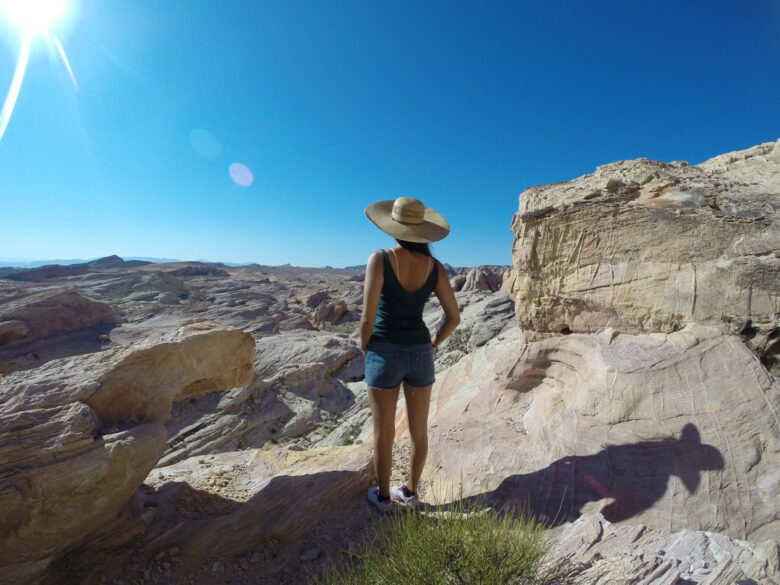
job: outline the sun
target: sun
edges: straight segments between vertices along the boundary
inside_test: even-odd
[[[75,88],[78,89],[76,79],[64,49],[56,33],[50,29],[66,16],[69,10],[69,0],[0,0],[0,21],[18,29],[20,45],[18,58],[9,89],[0,109],[0,141],[2,141],[16,105],[27,69],[32,46],[36,40],[43,40],[58,54],[66,68]]]
[[[68,9],[68,0],[0,0],[0,12],[6,19],[19,28],[21,32],[29,34],[37,32],[47,33],[48,29],[64,17]]]

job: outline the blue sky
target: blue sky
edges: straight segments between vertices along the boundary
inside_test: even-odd
[[[509,227],[521,191],[529,186],[572,179],[611,161],[641,157],[697,163],[715,155],[780,138],[780,0],[642,2],[592,1],[337,1],[72,0],[68,18],[52,30],[61,38],[78,80],[78,91],[70,83],[65,69],[38,38],[12,119],[0,146],[0,258],[91,258],[112,254],[316,266],[361,264],[371,251],[393,243],[363,217],[363,208],[374,201],[406,195],[419,197],[450,219],[453,234],[433,248],[441,259],[455,265],[509,264],[512,238]],[[4,96],[16,63],[19,41],[13,28],[0,27],[0,91]],[[247,188],[232,181],[228,168],[235,162],[250,168],[255,181]]]

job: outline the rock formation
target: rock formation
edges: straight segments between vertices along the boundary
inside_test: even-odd
[[[510,268],[506,266],[477,266],[464,269],[456,269],[456,274],[450,280],[454,291],[467,291],[471,290],[494,291],[501,290],[504,282],[510,272]]]
[[[354,404],[355,396],[345,383],[362,377],[362,356],[352,340],[343,334],[291,332],[259,339],[254,364],[255,378],[248,386],[202,396],[176,404],[169,422],[170,438],[167,451],[161,462],[165,465],[177,462],[186,457],[244,449],[270,448],[279,443],[299,449],[309,446],[309,442],[300,440],[306,435],[322,427],[325,422],[340,416]]]
[[[575,335],[526,343],[520,329],[510,330],[444,372],[435,387],[431,412],[431,434],[426,479],[443,492],[456,493],[461,481],[466,496],[483,496],[496,506],[512,502],[529,504],[538,517],[559,523],[596,510],[611,522],[641,523],[652,528],[675,531],[686,528],[722,532],[735,538],[759,541],[780,536],[780,474],[780,385],[736,336],[724,336],[696,325],[677,333],[630,335],[607,330],[598,335]]]
[[[778,318],[780,311],[780,143],[767,143],[746,150],[719,156],[693,167],[683,162],[665,163],[643,159],[608,164],[574,181],[530,188],[520,196],[520,210],[514,219],[513,292],[516,299],[518,324],[526,331],[554,335],[569,332],[592,332],[607,326],[624,333],[675,332],[691,322],[716,324],[731,332],[741,332],[753,338],[751,344],[770,360],[780,352]]]
[[[641,525],[615,526],[597,513],[581,517],[563,531],[547,555],[559,566],[565,567],[563,574],[571,585],[590,585],[594,583],[608,583],[612,585],[650,585],[695,583],[699,585],[743,584],[754,583],[769,585],[780,583],[780,566],[777,543],[766,541],[754,547],[749,543],[712,532],[683,530],[673,533],[651,529]]]
[[[126,333],[136,343],[86,355],[52,361],[34,370],[10,374],[0,381],[0,547],[0,583],[31,583],[56,556],[80,543],[89,534],[116,518],[164,452],[167,434],[163,421],[168,418],[172,402],[198,393],[244,385],[251,379],[254,348],[250,335],[205,323],[196,323],[161,330],[131,330]]]
[[[27,295],[23,294],[4,294],[0,292],[0,374],[37,366],[51,359],[99,350],[102,345],[101,336],[105,336],[112,328],[122,320],[118,312],[110,305],[84,296],[75,289],[60,289],[47,289]]]
[[[114,308],[107,304],[93,300],[82,295],[76,289],[60,289],[58,290],[46,290],[39,293],[19,298],[5,298],[0,309],[0,349],[42,340],[59,334],[68,333],[98,325],[114,325],[120,322],[121,318]]]

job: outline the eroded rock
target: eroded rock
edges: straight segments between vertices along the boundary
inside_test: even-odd
[[[15,298],[3,299],[3,305],[0,311],[0,349],[43,340],[60,334],[72,332],[98,325],[114,325],[122,321],[117,311],[110,305],[84,296],[74,289],[56,289],[41,291]]]
[[[752,346],[765,344],[768,333],[778,327],[780,276],[780,143],[767,143],[743,151],[726,154],[692,167],[682,162],[665,163],[643,159],[618,162],[599,167],[594,173],[568,182],[530,188],[520,196],[520,209],[513,220],[514,241],[512,291],[516,300],[518,324],[529,333],[546,335],[573,332],[593,332],[607,326],[622,332],[673,332],[693,322],[723,326],[730,333],[749,320],[759,333]]]
[[[173,399],[250,382],[252,372],[253,342],[249,334],[204,323],[196,323],[168,329],[136,331],[127,336],[140,338],[137,343],[87,355],[52,361],[34,370],[10,374],[0,380],[0,539],[0,583],[6,577],[31,583],[53,558],[72,547],[118,515],[164,451],[168,432],[162,422],[167,419]]]

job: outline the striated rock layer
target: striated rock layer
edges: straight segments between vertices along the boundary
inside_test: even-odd
[[[595,172],[572,181],[530,188],[521,195],[519,211],[512,222],[514,234],[512,292],[516,300],[518,324],[532,335],[593,331],[607,326],[622,332],[673,332],[692,322],[717,324],[753,339],[750,343],[771,361],[780,351],[780,154],[780,141],[720,156],[693,167],[683,162],[664,163],[645,159],[617,162],[599,167]]]

